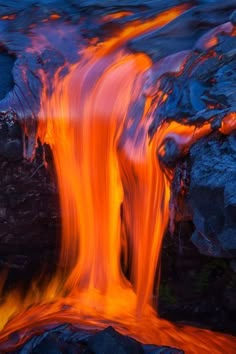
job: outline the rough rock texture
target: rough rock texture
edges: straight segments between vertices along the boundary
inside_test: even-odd
[[[191,162],[189,200],[193,215],[193,222],[196,229],[191,239],[201,252],[201,253],[214,256],[231,257],[236,256],[236,196],[235,192],[236,188],[236,134],[231,134],[230,136],[216,139],[205,139],[200,141],[193,146],[190,152],[190,161]]]
[[[56,70],[63,65],[64,61],[75,62],[78,58],[78,49],[82,43],[87,43],[89,38],[96,38],[102,40],[114,33],[115,29],[138,18],[151,19],[158,14],[167,9],[175,6],[184,4],[187,11],[169,24],[155,31],[151,31],[150,35],[136,39],[128,44],[132,50],[145,52],[152,57],[155,62],[163,56],[172,54],[185,50],[192,50],[196,41],[200,36],[211,28],[223,24],[231,16],[236,4],[236,0],[228,0],[223,3],[219,0],[213,2],[208,0],[194,0],[186,2],[185,0],[172,0],[164,3],[154,0],[143,1],[125,0],[120,2],[114,1],[86,0],[80,1],[54,0],[50,1],[42,0],[27,0],[27,7],[23,1],[11,0],[6,3],[0,4],[0,28],[1,36],[0,45],[17,57],[13,68],[14,86],[12,91],[0,100],[0,111],[7,112],[14,109],[24,129],[23,143],[25,156],[30,157],[35,153],[35,138],[37,127],[37,116],[40,104],[39,99],[42,87],[38,74],[38,70],[46,72],[50,83]],[[58,41],[54,48],[49,46],[37,51],[37,55],[26,48],[34,48],[33,38],[37,38],[37,27],[41,26],[48,33],[47,25],[53,18],[56,14],[53,28],[57,34]],[[132,12],[123,19],[114,19],[102,24],[101,17],[121,10]],[[58,36],[58,29],[65,20],[68,26],[73,25],[73,29],[67,38]],[[199,84],[191,84],[192,98],[196,94]],[[233,49],[235,44],[228,40],[228,48]],[[155,123],[151,131],[157,129]],[[62,51],[67,53],[65,58]],[[174,108],[169,101],[169,106]],[[199,109],[199,105],[194,107]]]
[[[184,354],[184,352],[180,350],[168,347],[160,347],[152,345],[143,345],[131,338],[120,334],[111,327],[109,327],[99,332],[94,332],[82,330],[74,326],[68,325],[63,325],[48,331],[46,331],[40,336],[35,336],[21,348],[13,353],[16,354],[112,354]]]
[[[18,122],[17,121],[16,116],[12,111],[7,113],[0,113],[0,156],[7,159],[9,161],[19,161],[22,159],[23,153],[22,136],[22,132]]]
[[[18,286],[26,288],[30,286],[32,279],[38,277],[43,271],[50,276],[55,269],[58,254],[60,230],[59,213],[58,194],[55,183],[55,176],[52,167],[53,165],[50,152],[47,150],[46,158],[49,163],[49,168],[45,169],[42,159],[42,153],[38,150],[35,161],[31,162],[20,159],[16,161],[7,159],[0,156],[0,262],[0,270],[3,271],[7,270],[8,276],[5,286],[5,290]]]
[[[161,279],[158,297],[158,309],[160,316],[168,319],[172,321],[180,321],[202,327],[210,328],[220,332],[226,332],[236,335],[236,272],[233,268],[235,263],[234,259],[212,257],[200,254],[196,246],[191,242],[190,237],[195,228],[191,221],[179,221],[176,225],[174,234],[167,233],[164,239],[163,243],[161,259]]]
[[[0,83],[1,81],[0,90],[0,99],[3,99],[8,92],[13,88],[14,84],[13,78],[12,75],[12,71],[15,60],[15,57],[5,52],[0,52],[0,64],[1,72]]]
[[[152,33],[145,35],[145,41],[141,38],[134,39],[130,45],[131,49],[137,51],[145,51],[155,61],[167,56],[178,52],[181,50],[190,50],[194,47],[195,43],[206,31],[227,21],[232,12],[235,8],[235,2],[231,0],[228,0],[223,2],[225,3],[214,1],[198,1],[194,3],[198,5],[182,15],[176,20],[156,31]]]
[[[162,122],[167,120],[180,122],[184,124],[193,124],[200,128],[205,122],[210,122],[212,129],[211,137],[205,137],[187,149],[182,149],[178,144],[178,140],[174,135],[164,141],[165,151],[164,155],[157,154],[163,166],[174,171],[171,206],[176,222],[192,219],[196,228],[192,237],[193,243],[197,246],[201,253],[209,256],[226,257],[235,257],[236,239],[235,189],[236,185],[235,133],[231,133],[228,137],[220,133],[222,122],[225,116],[231,114],[230,119],[235,121],[236,103],[236,54],[235,50],[236,44],[236,37],[228,35],[232,30],[235,15],[233,11],[228,22],[219,26],[211,32],[198,39],[194,46],[194,50],[187,52],[187,61],[182,70],[181,75],[167,73],[160,78],[160,88],[162,92],[168,93],[168,97],[158,105],[153,122],[150,128],[150,135],[154,134],[158,125]],[[216,14],[211,18],[217,18]]]
[[[121,335],[117,332],[111,327],[108,327],[107,329],[93,336],[88,339],[88,348],[93,352],[97,354],[111,353],[118,354],[144,354],[143,348],[142,348],[141,344],[130,338]]]
[[[226,24],[218,27],[217,44],[207,50],[203,48],[207,41],[203,38],[195,44],[197,48],[187,53],[187,62],[182,70],[181,75],[166,72],[161,78],[160,83],[160,90],[168,95],[167,99],[162,101],[157,108],[153,122],[150,128],[150,134],[154,135],[158,125],[162,122],[168,120],[174,120],[186,124],[194,124],[200,127],[205,121],[211,122],[212,130],[216,131],[220,128],[222,119],[228,114],[236,112],[236,99],[235,95],[236,85],[236,77],[235,73],[236,67],[236,54],[235,50],[236,44],[236,37],[226,36],[224,32],[231,28],[230,22]],[[177,162],[178,154],[175,158]]]

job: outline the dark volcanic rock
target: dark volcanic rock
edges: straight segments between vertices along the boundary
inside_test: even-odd
[[[85,345],[78,343],[69,342],[63,341],[63,338],[59,337],[58,338],[56,334],[48,334],[48,336],[40,342],[40,343],[36,348],[32,350],[31,354],[93,354]]]
[[[7,158],[8,160],[12,161],[16,161],[21,159],[23,154],[23,150],[21,141],[19,140],[14,139],[9,141],[5,144],[3,156]]]
[[[211,2],[207,1],[198,1],[194,3],[200,6],[194,7],[180,16],[175,20],[163,27],[146,35],[144,41],[142,37],[132,40],[130,46],[132,50],[139,51],[145,51],[154,61],[182,50],[192,49],[195,43],[201,36],[205,32],[213,27],[228,21],[230,14],[232,23],[235,17],[231,14],[234,9],[236,4],[235,0],[228,0],[223,3],[218,1]]]
[[[111,327],[109,327],[99,332],[95,333],[92,331],[86,331],[75,326],[65,324],[47,331],[40,335],[32,338],[19,349],[13,353],[16,354],[112,354],[184,354],[184,351],[173,348],[151,345],[143,345],[130,337],[121,335]]]
[[[234,11],[233,12],[230,17],[230,22],[231,20],[232,24],[236,25],[236,10]]]
[[[219,137],[200,141],[194,145],[190,151],[191,170],[190,175],[190,180],[189,201],[192,208],[193,216],[193,221],[196,229],[191,239],[199,249],[201,253],[214,256],[232,257],[236,255],[236,240],[235,236],[236,228],[236,199],[235,195],[236,185],[236,133],[226,137]]]
[[[153,345],[144,345],[143,347],[145,352],[143,353],[148,354],[183,354],[185,353],[181,350],[173,348],[167,347],[157,347]]]
[[[99,354],[111,354],[109,353],[118,354],[143,354],[144,352],[141,344],[134,340],[128,337],[122,335],[115,331],[112,327],[108,327],[108,328],[101,332],[100,332],[93,336],[89,338],[88,342],[88,346],[94,353]]]
[[[15,60],[14,56],[12,56],[8,54],[3,52],[4,53],[0,53],[0,66],[1,70],[0,81],[0,99],[3,99],[8,92],[13,88],[14,84],[12,73],[12,71]]]
[[[21,130],[19,124],[16,120],[15,114],[11,111],[4,113],[0,113],[0,157],[6,158],[9,161],[17,161],[23,158],[23,148],[21,136],[22,135]]]
[[[44,354],[48,353],[53,354],[63,354],[64,350],[63,345],[57,337],[52,335],[48,335],[32,352],[34,354]]]
[[[235,261],[234,259],[218,258],[210,256],[202,255],[191,241],[189,235],[193,232],[194,228],[190,220],[187,222],[180,222],[176,224],[174,235],[167,233],[163,241],[163,245],[161,259],[161,279],[158,300],[158,311],[160,316],[172,321],[176,321],[206,328],[213,329],[217,331],[236,335],[236,310],[235,306],[236,292],[236,274],[231,267]]]
[[[232,30],[232,26],[229,22],[217,29],[218,33],[218,43],[214,48],[215,52],[210,48],[206,50],[194,48],[196,49],[189,52],[187,62],[183,65],[181,75],[169,72],[161,76],[160,83],[160,91],[167,93],[167,99],[160,103],[157,107],[149,132],[151,136],[154,135],[157,128],[161,122],[168,120],[174,120],[186,124],[194,124],[199,126],[205,122],[211,122],[212,129],[215,131],[220,128],[222,119],[229,113],[234,113],[236,110],[236,98],[235,94],[236,86],[236,50],[236,41],[235,37],[224,34],[224,28]],[[203,35],[200,42],[206,43]],[[164,61],[168,61],[165,57]]]
[[[182,153],[174,139],[168,138],[163,142],[162,149],[162,153],[158,152],[157,153],[158,159],[166,166],[170,168],[173,168],[176,164],[177,162],[180,158],[182,154]]]
[[[24,3],[12,0],[0,5],[1,16],[0,21],[1,43],[8,53],[13,53],[15,57],[2,57],[3,63],[7,68],[7,76],[11,79],[3,78],[3,82],[8,84],[0,97],[0,111],[14,110],[22,124],[28,139],[27,145],[23,136],[24,154],[26,158],[34,157],[36,142],[37,118],[40,107],[40,98],[42,90],[42,84],[39,73],[43,71],[46,75],[49,82],[52,82],[52,78],[56,70],[63,67],[64,61],[73,63],[78,60],[78,51],[83,43],[88,43],[88,38],[97,38],[101,41],[114,34],[112,28],[122,28],[125,24],[138,19],[146,20],[151,19],[164,11],[179,5],[184,5],[185,12],[166,25],[160,27],[156,30],[132,40],[128,44],[132,50],[146,53],[156,60],[171,54],[188,49],[192,50],[196,41],[203,34],[213,27],[220,25],[227,21],[235,8],[236,0],[215,1],[195,0],[190,1],[180,0],[172,0],[164,3],[156,0],[141,1],[127,0],[121,2],[113,1],[106,2],[98,0],[73,1],[61,0],[48,1],[44,0],[27,0],[27,7]],[[179,100],[168,100],[169,113],[165,108],[159,112],[159,116],[168,117],[176,117],[176,104],[178,110],[182,110],[183,114],[189,116],[205,110],[206,102],[201,98],[205,87],[200,81],[194,79],[190,83],[188,88],[184,90],[187,94],[181,105],[177,106]],[[58,40],[54,43],[48,38],[49,44],[44,47],[35,49],[35,42],[40,41],[37,37],[37,31],[40,26],[42,36],[47,37],[50,20],[50,36],[56,36]],[[124,18],[111,20],[102,25],[100,19],[104,16],[122,10],[132,13]],[[235,43],[234,39],[227,39],[227,45],[231,56]],[[192,102],[192,109],[186,105],[186,98]],[[66,34],[62,34],[62,27],[67,27]],[[177,90],[177,97],[180,88],[174,86],[173,91]],[[202,120],[211,118],[204,116]],[[10,87],[14,81],[14,88]],[[13,67],[12,61],[16,59]],[[209,62],[209,67],[213,66]],[[16,154],[11,152],[11,156]],[[12,143],[10,148],[12,152]]]
[[[47,274],[54,272],[58,253],[60,229],[58,195],[52,161],[50,151],[46,150],[46,159],[49,164],[49,169],[46,169],[43,163],[42,156],[38,148],[35,160],[31,162],[25,160],[11,161],[16,152],[13,148],[13,156],[3,157],[6,150],[1,151],[1,142],[5,141],[0,128],[0,271],[7,268],[8,270],[8,277],[4,287],[4,291],[18,286],[27,288],[31,286],[32,278],[36,278],[44,269]],[[16,141],[19,148],[19,144],[17,138],[18,130],[14,125],[10,125],[12,140],[9,135],[9,131],[6,128],[7,141],[4,145],[4,149],[11,143]]]

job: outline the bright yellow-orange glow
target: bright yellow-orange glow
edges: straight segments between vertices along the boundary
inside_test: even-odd
[[[212,47],[217,45],[218,44],[218,40],[217,37],[213,37],[211,38],[210,38],[208,42],[206,44],[206,48],[208,49]]]
[[[115,299],[105,299],[97,294],[93,294],[94,301],[93,306],[87,304],[87,294],[82,293],[79,297],[67,297],[63,299],[55,299],[51,304],[50,302],[29,308],[26,312],[22,312],[6,325],[0,336],[0,352],[7,353],[14,349],[16,345],[24,342],[36,333],[40,333],[45,327],[49,328],[60,323],[70,323],[79,325],[83,328],[97,329],[101,329],[111,325],[123,334],[132,336],[144,343],[151,343],[159,345],[172,346],[183,349],[186,354],[224,354],[227,347],[227,354],[235,354],[235,338],[214,332],[186,326],[177,326],[167,321],[157,318],[156,314],[152,308],[146,307],[142,317],[138,318],[132,313],[132,308],[128,307],[136,295],[127,289],[124,289],[115,295],[119,301],[120,307],[110,316],[105,315],[102,309],[102,305],[107,301],[111,302]],[[20,328],[19,336],[15,335],[14,342],[11,337],[11,334],[16,332]],[[11,304],[14,302],[12,298]]]
[[[103,19],[104,22],[112,21],[113,20],[122,18],[127,16],[132,15],[132,12],[128,11],[122,11],[120,12],[112,13],[104,16]]]
[[[16,17],[16,15],[14,14],[10,15],[6,15],[1,17],[2,20],[14,20]]]
[[[56,14],[51,14],[49,18],[52,20],[55,20],[60,18],[61,16],[60,15],[55,13]]]
[[[229,113],[223,120],[221,125],[220,132],[226,135],[231,133],[232,131],[236,130],[236,113]]]
[[[180,5],[172,9],[164,12],[153,18],[149,19],[149,21],[143,22],[139,20],[133,22],[124,27],[124,29],[115,37],[111,38],[105,42],[101,43],[101,47],[97,54],[101,56],[105,53],[108,54],[115,50],[119,47],[126,44],[128,40],[130,40],[146,33],[154,30],[161,27],[170,22],[183,13],[187,9],[187,5]],[[85,50],[88,51],[88,48]]]
[[[24,299],[18,292],[10,294],[1,310],[0,325],[3,329],[0,335],[0,351],[10,351],[46,326],[67,322],[98,328],[103,328],[110,324],[125,334],[131,335],[145,343],[152,343],[183,348],[186,353],[201,354],[207,353],[222,354],[227,347],[227,354],[234,354],[234,342],[232,337],[188,327],[179,327],[158,318],[152,306],[152,296],[163,236],[168,223],[170,190],[169,182],[158,161],[157,152],[162,149],[166,138],[173,138],[184,153],[198,139],[212,131],[209,123],[198,128],[173,122],[160,126],[151,141],[148,132],[156,105],[163,103],[168,97],[165,93],[158,96],[158,101],[155,105],[147,89],[153,62],[144,54],[131,54],[125,47],[127,40],[163,25],[180,14],[185,7],[177,7],[145,23],[136,22],[123,30],[118,36],[99,44],[81,50],[79,63],[73,65],[65,64],[68,73],[63,79],[60,70],[56,74],[53,83],[53,92],[50,97],[47,92],[47,77],[40,72],[44,86],[39,117],[38,138],[51,145],[56,167],[62,216],[62,241],[59,267],[55,277],[42,291],[36,284]],[[20,330],[17,343],[11,341],[10,334]],[[128,268],[130,277],[123,275]]]

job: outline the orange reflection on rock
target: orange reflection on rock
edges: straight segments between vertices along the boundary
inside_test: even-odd
[[[133,13],[129,11],[120,11],[122,12],[111,13],[107,15],[106,14],[103,18],[103,21],[106,22],[122,18],[128,16],[132,15]]]
[[[51,282],[42,288],[35,284],[25,298],[17,292],[10,294],[1,309],[0,325],[3,329],[0,335],[0,349],[4,352],[12,350],[46,327],[65,322],[78,324],[82,327],[101,328],[112,325],[122,333],[130,335],[145,343],[152,343],[183,348],[186,353],[233,353],[235,348],[233,337],[187,327],[179,327],[158,318],[152,307],[153,291],[163,236],[168,223],[170,190],[169,180],[161,168],[156,152],[165,153],[165,140],[172,138],[184,154],[194,142],[212,131],[210,123],[197,127],[173,122],[161,124],[151,140],[148,133],[156,105],[161,104],[169,97],[165,94],[157,95],[158,102],[154,104],[150,93],[158,91],[158,86],[152,90],[147,89],[152,70],[152,61],[144,54],[132,54],[125,47],[127,40],[164,25],[184,11],[185,7],[180,6],[144,23],[136,21],[124,28],[118,36],[96,45],[81,49],[79,62],[72,65],[67,63],[54,77],[52,95],[48,94],[47,74],[39,73],[44,84],[39,119],[38,136],[42,142],[50,144],[54,158],[59,188],[62,219],[62,236],[60,260],[58,270]],[[224,121],[223,130],[232,129],[232,117]],[[19,330],[15,343],[9,335]],[[68,73],[62,77],[62,70],[67,69]],[[45,44],[43,39],[37,49]],[[128,268],[129,276],[124,275]],[[183,65],[177,65],[181,71]]]

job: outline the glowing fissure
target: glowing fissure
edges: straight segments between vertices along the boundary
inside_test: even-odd
[[[0,322],[4,329],[0,337],[4,350],[9,351],[16,346],[7,340],[11,333],[20,329],[21,333],[17,345],[28,339],[35,329],[65,321],[104,328],[106,319],[123,333],[132,335],[144,342],[181,347],[188,353],[222,353],[222,348],[227,347],[229,353],[233,353],[233,340],[226,336],[188,327],[178,328],[166,321],[157,318],[151,304],[163,235],[168,223],[170,190],[167,176],[160,167],[157,155],[165,152],[164,142],[166,138],[174,139],[181,150],[186,151],[194,141],[211,132],[210,122],[198,128],[173,122],[161,124],[151,140],[148,133],[156,106],[168,98],[158,91],[158,82],[151,88],[153,64],[145,54],[130,53],[124,46],[127,40],[164,24],[178,16],[185,8],[180,7],[162,14],[157,18],[145,23],[137,23],[124,29],[119,36],[81,50],[79,63],[67,64],[56,73],[52,86],[52,94],[48,95],[49,82],[45,73],[40,73],[44,86],[39,117],[38,137],[41,141],[50,145],[54,156],[59,188],[62,219],[62,240],[59,269],[54,278],[42,292],[33,291],[23,300],[11,294],[5,303],[6,313]],[[174,56],[167,61],[170,71],[180,71],[187,54],[183,52],[176,61]],[[222,128],[226,134],[232,128],[232,117],[227,117]],[[160,74],[168,70],[163,63],[156,67]],[[18,312],[16,316],[6,324],[11,315]],[[20,311],[21,307],[28,308],[23,315]],[[69,72],[63,76],[66,68]],[[154,91],[157,95],[154,103]]]

